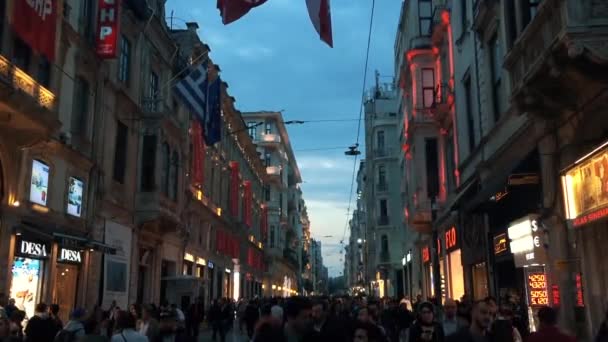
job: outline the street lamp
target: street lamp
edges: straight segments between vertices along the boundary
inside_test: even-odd
[[[360,237],[359,239],[358,237],[357,242],[360,246],[361,245],[363,241]]]

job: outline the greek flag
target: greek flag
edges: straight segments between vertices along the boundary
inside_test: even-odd
[[[194,112],[201,123],[205,123],[207,114],[207,100],[209,84],[208,83],[208,68],[207,61],[202,63],[174,86],[174,91],[193,112]]]

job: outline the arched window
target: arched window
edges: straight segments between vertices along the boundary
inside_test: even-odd
[[[165,142],[162,147],[162,161],[161,169],[162,167],[161,176],[161,190],[164,195],[167,196],[169,195],[169,182],[170,156],[170,152],[169,145]]]
[[[178,187],[179,181],[179,171],[178,173],[179,157],[177,151],[173,151],[171,159],[169,176],[170,178],[170,188],[169,190],[170,194],[170,198],[175,201],[177,200]]]

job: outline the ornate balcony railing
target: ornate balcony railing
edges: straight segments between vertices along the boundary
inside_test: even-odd
[[[39,84],[30,76],[27,73],[16,66],[3,56],[0,55],[0,80],[6,83],[16,90],[19,90],[29,95],[37,102],[39,106],[43,107],[51,111],[55,111],[56,106],[55,95],[49,90]]]

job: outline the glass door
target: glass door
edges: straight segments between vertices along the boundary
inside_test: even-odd
[[[75,265],[63,264],[58,263],[56,269],[56,277],[54,291],[53,302],[59,305],[59,311],[58,315],[63,322],[67,322],[69,320],[69,316],[75,305],[78,280],[78,266]]]

